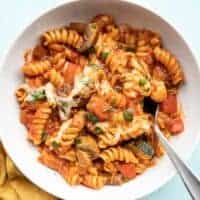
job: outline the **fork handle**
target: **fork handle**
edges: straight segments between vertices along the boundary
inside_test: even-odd
[[[165,149],[170,159],[174,165],[189,193],[194,200],[200,200],[200,180],[194,173],[191,169],[180,157],[175,151],[174,149],[169,143],[160,130],[156,124],[155,129],[156,133]]]

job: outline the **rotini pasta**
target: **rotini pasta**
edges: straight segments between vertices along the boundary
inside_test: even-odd
[[[126,149],[119,147],[112,147],[108,149],[101,152],[103,153],[100,154],[100,158],[101,158],[106,162],[112,162],[117,160],[118,161],[123,161],[127,163],[137,163],[138,161],[134,154],[130,151]]]
[[[126,24],[117,25],[112,16],[102,14],[92,18],[88,23],[78,22],[73,22],[66,26],[44,32],[39,43],[34,48],[26,51],[22,68],[25,82],[16,89],[15,95],[19,104],[20,112],[20,121],[27,127],[28,138],[40,151],[39,161],[48,167],[56,171],[71,185],[77,185],[81,184],[94,189],[99,189],[106,185],[119,185],[134,178],[156,163],[156,159],[163,155],[164,151],[152,127],[155,122],[155,108],[159,105],[157,121],[166,138],[180,133],[184,130],[183,113],[177,95],[180,84],[184,79],[183,71],[178,61],[171,52],[164,49],[160,35],[150,30],[136,28]]]
[[[78,49],[79,48],[80,48],[83,42],[83,39],[79,33],[74,30],[67,29],[65,28],[61,28],[63,29],[58,29],[52,30],[47,32],[42,35],[42,39],[44,40],[44,45],[48,45],[54,43],[61,43],[66,44],[70,46]]]
[[[64,83],[64,79],[59,72],[58,73],[55,69],[51,69],[48,73],[47,75],[50,82],[56,87],[61,87]]]
[[[26,63],[22,68],[23,73],[28,76],[35,76],[44,74],[47,70],[49,70],[51,66],[49,61],[47,60],[43,61],[34,61],[30,63]]]
[[[179,84],[180,83],[184,80],[183,72],[178,61],[177,60],[170,52],[164,49],[158,47],[154,49],[154,52],[155,58],[165,66],[171,78],[172,84],[175,85]]]
[[[107,180],[107,178],[102,176],[98,176],[86,175],[83,180],[83,184],[87,186],[95,189],[99,189],[102,188],[105,184]]]
[[[42,136],[45,126],[46,123],[48,119],[49,118],[52,111],[52,109],[50,108],[48,103],[45,103],[40,106],[39,107],[36,112],[32,121],[29,132],[28,137],[34,144],[40,144],[42,141]]]

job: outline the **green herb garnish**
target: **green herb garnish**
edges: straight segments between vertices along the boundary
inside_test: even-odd
[[[46,140],[47,136],[47,132],[45,131],[43,131],[41,137],[41,143],[44,143]]]
[[[45,99],[46,97],[46,95],[44,90],[40,91],[37,91],[32,94],[31,93],[32,101],[36,101]]]
[[[123,110],[123,114],[124,120],[125,120],[129,122],[131,122],[133,119],[133,113],[129,110],[125,110],[124,112]]]
[[[109,52],[102,52],[101,55],[101,59],[105,61],[107,58],[109,54]]]
[[[99,127],[95,127],[94,132],[96,135],[102,134],[103,132],[103,130]]]
[[[90,47],[87,51],[87,53],[91,54],[94,53],[95,53],[95,48],[94,47]]]
[[[91,26],[93,29],[96,29],[97,27],[95,23],[92,23]]]
[[[78,138],[76,138],[74,143],[76,144],[74,145],[78,145],[81,144],[81,140]]]
[[[125,183],[131,180],[127,178],[123,178],[123,180]]]
[[[51,144],[51,145],[53,148],[54,149],[58,149],[60,145],[60,143],[56,141],[52,141]]]
[[[142,77],[139,81],[139,85],[142,86],[144,86],[147,82],[147,80],[143,78]]]
[[[63,107],[67,108],[69,104],[67,103],[69,102],[61,102],[62,107]]]
[[[132,47],[127,47],[126,46],[125,51],[132,52],[134,51],[134,48]]]
[[[88,120],[92,122],[93,123],[97,123],[99,120],[96,115],[95,115],[92,113],[88,112],[86,115]]]

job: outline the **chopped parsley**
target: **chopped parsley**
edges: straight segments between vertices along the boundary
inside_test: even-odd
[[[35,91],[35,92],[31,94],[31,97],[32,101],[36,101],[45,99],[46,97],[45,91],[43,90],[41,91]]]
[[[98,28],[97,27],[95,23],[94,23],[90,25],[92,26],[91,27],[94,29]]]
[[[105,61],[107,58],[109,54],[109,52],[102,52],[101,55],[101,59]]]
[[[46,140],[47,136],[47,132],[45,131],[43,131],[41,137],[41,143],[44,143]]]
[[[78,138],[76,138],[74,143],[76,144],[74,145],[78,145],[81,144],[81,140]]]
[[[95,48],[93,46],[91,47],[87,50],[87,54],[88,53],[90,54],[95,53]]]
[[[55,150],[59,148],[60,144],[60,143],[56,141],[52,141],[51,144],[51,146],[54,148],[52,149],[56,149]]]
[[[130,110],[127,110],[123,111],[123,117],[125,121],[131,122],[133,119],[133,114]]]
[[[123,178],[123,180],[125,183],[131,180],[127,178]]]
[[[62,107],[63,107],[67,108],[69,104],[67,103],[69,102],[61,102]]]
[[[127,47],[126,46],[125,51],[132,52],[134,51],[134,48],[132,47]]]
[[[97,136],[98,135],[103,133],[103,131],[100,127],[96,126],[94,130],[94,132]]]
[[[145,86],[147,84],[147,80],[143,78],[139,79],[139,82],[138,82],[140,86]]]
[[[96,124],[99,120],[97,117],[97,116],[90,112],[89,111],[86,115],[87,119],[94,124],[95,122]]]

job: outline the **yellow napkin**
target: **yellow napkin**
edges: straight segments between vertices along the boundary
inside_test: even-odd
[[[35,200],[56,200],[56,198],[43,191],[33,184],[22,175],[20,171],[16,168],[14,164],[8,156],[4,150],[0,142],[0,200],[30,200],[28,199]]]

